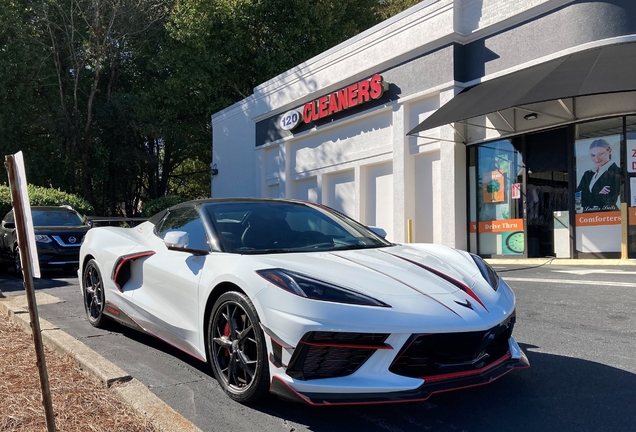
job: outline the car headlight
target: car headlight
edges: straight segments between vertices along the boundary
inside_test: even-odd
[[[46,235],[35,235],[35,238],[36,242],[46,243],[50,243],[52,241],[50,237]]]
[[[269,282],[287,291],[302,297],[317,300],[368,306],[391,307],[391,306],[379,300],[361,293],[307,276],[294,272],[282,269],[264,269],[255,272]]]
[[[471,253],[472,260],[473,259],[479,269],[482,276],[490,285],[496,292],[499,286],[500,281],[500,277],[494,269],[486,262],[480,257]]]

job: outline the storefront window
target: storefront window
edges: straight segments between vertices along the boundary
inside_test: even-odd
[[[621,251],[621,220],[620,207],[622,191],[621,148],[623,125],[623,118],[615,118],[600,121],[585,123],[576,126],[575,143],[575,160],[576,180],[575,205],[576,247],[579,252],[600,256],[605,253],[615,253]]]
[[[522,215],[522,203],[521,176],[523,164],[521,154],[510,140],[502,140],[482,145],[478,148],[476,202],[477,200],[477,224],[470,224],[475,230],[478,237],[479,253],[483,255],[523,255],[525,248],[525,239]]]

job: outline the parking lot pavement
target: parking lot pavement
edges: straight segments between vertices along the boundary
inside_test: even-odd
[[[62,299],[62,303],[41,305],[40,315],[61,328],[136,378],[161,399],[204,431],[349,431],[353,430],[406,432],[415,430],[438,431],[490,431],[625,431],[636,430],[633,403],[636,398],[636,293],[634,267],[612,267],[610,272],[601,272],[592,267],[564,266],[495,265],[517,294],[517,322],[514,335],[529,357],[531,369],[513,372],[486,386],[435,395],[425,402],[374,406],[330,407],[314,408],[273,398],[258,406],[244,406],[230,401],[211,377],[207,366],[154,339],[114,324],[104,331],[92,328],[85,319],[76,278],[55,275],[36,281],[37,289]],[[21,282],[3,275],[0,285],[7,296],[21,292]]]

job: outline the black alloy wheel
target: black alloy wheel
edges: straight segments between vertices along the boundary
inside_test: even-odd
[[[215,304],[208,326],[208,357],[217,380],[231,399],[243,403],[255,402],[267,395],[269,391],[269,370],[266,354],[266,348],[263,333],[259,325],[259,321],[256,310],[248,297],[241,293],[235,292],[229,292],[222,295]]]
[[[82,285],[85,309],[89,323],[95,327],[101,328],[105,325],[106,318],[103,313],[105,305],[105,297],[101,273],[95,260],[91,259],[87,264],[83,273],[83,281]]]

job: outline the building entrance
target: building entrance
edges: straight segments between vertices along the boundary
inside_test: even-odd
[[[551,257],[559,255],[555,249],[555,242],[560,243],[567,242],[557,246],[566,250],[568,255],[570,246],[568,224],[569,216],[568,139],[568,128],[563,128],[554,130],[534,134],[526,135],[524,145],[526,177],[525,200],[527,257]],[[558,240],[561,233],[565,234],[561,242]]]

